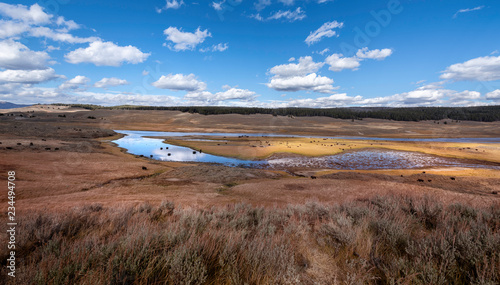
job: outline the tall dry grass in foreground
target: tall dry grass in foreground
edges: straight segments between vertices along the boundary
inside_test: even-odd
[[[105,208],[95,205],[69,210],[63,214],[39,213],[23,217],[19,223],[17,256],[24,258],[18,262],[16,284],[498,284],[500,280],[500,204],[477,209],[461,204],[444,206],[427,198],[413,198],[402,196],[386,196],[330,206],[314,203],[277,209],[264,209],[240,204],[212,210],[177,209],[168,201],[156,207],[146,204],[131,208]],[[4,266],[7,252],[2,251],[1,259]]]

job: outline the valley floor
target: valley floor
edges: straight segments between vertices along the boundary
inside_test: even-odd
[[[361,226],[351,227],[353,237],[348,239],[355,244],[347,243],[338,235],[348,210],[340,210],[353,205],[373,211],[388,219],[390,211],[404,211],[411,199],[432,219],[444,219],[437,224],[444,227],[453,217],[443,216],[446,208],[458,204],[474,212],[474,223],[482,221],[491,226],[487,231],[498,247],[499,236],[500,171],[489,169],[445,168],[345,171],[317,169],[297,169],[291,172],[229,167],[199,163],[163,162],[128,154],[110,142],[119,136],[111,130],[124,129],[163,131],[247,132],[276,132],[332,136],[337,135],[399,137],[500,137],[500,123],[465,122],[442,124],[431,122],[397,122],[377,120],[345,121],[326,118],[285,118],[260,115],[243,116],[239,115],[205,116],[177,112],[143,111],[80,111],[59,109],[48,112],[37,110],[33,113],[13,112],[14,116],[0,116],[0,180],[7,181],[8,171],[16,171],[16,216],[30,225],[40,223],[54,233],[49,237],[41,237],[39,232],[24,238],[22,266],[27,269],[41,261],[48,268],[58,262],[69,266],[82,260],[73,259],[57,260],[42,253],[58,250],[70,255],[75,254],[70,248],[71,233],[79,237],[74,242],[84,244],[86,235],[106,243],[127,236],[139,219],[149,219],[150,230],[156,230],[172,219],[194,232],[193,224],[183,224],[181,216],[187,215],[197,221],[205,217],[202,211],[224,212],[244,204],[245,214],[237,211],[236,217],[255,211],[264,213],[258,219],[276,215],[296,231],[305,231],[288,236],[282,232],[271,238],[284,239],[284,244],[299,244],[302,248],[315,241],[310,249],[282,252],[283,262],[291,258],[295,263],[293,268],[275,268],[277,276],[293,275],[277,281],[282,284],[288,277],[306,283],[348,280],[353,273],[365,283],[372,283],[376,280],[417,280],[424,268],[409,272],[407,267],[389,262],[389,255],[400,256],[402,262],[422,262],[424,257],[406,256],[400,252],[388,253],[393,241],[383,241],[385,231],[397,230],[363,217]],[[494,162],[500,162],[500,148],[489,145],[471,145],[475,150],[457,150],[468,146],[455,144],[392,144],[391,147]],[[465,268],[457,280],[479,280],[480,275],[489,280],[499,280],[498,274],[488,275],[500,262],[499,250],[492,248],[480,252],[486,261],[480,268]],[[41,284],[58,279],[58,284],[73,284],[69,280],[77,276],[60,276],[56,273],[42,270],[39,275],[25,275],[27,281]],[[64,215],[88,215],[98,220],[82,221],[83,227],[72,230],[54,230],[55,224],[64,222]],[[285,209],[305,209],[301,207],[326,207],[325,215],[331,217],[324,221],[308,210],[305,218],[295,210],[296,220],[290,221]],[[129,215],[123,225],[106,234],[97,229],[104,218],[119,224],[117,212]],[[415,218],[413,228],[404,235],[414,234],[423,239],[435,229]],[[253,276],[245,270],[239,278],[254,283],[277,284],[265,274]],[[339,254],[354,264],[334,263],[339,273],[335,276],[326,276],[333,254]],[[97,271],[77,282],[88,283],[97,280],[102,284],[107,283],[108,271]],[[137,273],[119,273],[139,285],[153,280]],[[381,199],[398,205],[388,211],[372,208]],[[225,257],[186,245],[187,249],[220,258],[221,262],[233,262]],[[5,205],[0,214],[3,220],[7,218],[7,196],[1,195],[0,205]],[[163,213],[167,201],[180,211],[168,214]],[[253,266],[247,254],[240,251],[242,264]],[[7,241],[5,223],[1,223],[1,245]],[[206,272],[218,272],[227,278],[231,275],[205,265]],[[224,150],[202,145],[208,151],[224,155]],[[245,234],[263,234],[261,228],[249,228]],[[439,213],[428,214],[424,207],[439,208]],[[156,239],[149,232],[133,238]],[[188,240],[195,243],[198,238],[190,232]],[[276,247],[281,243],[274,241],[262,246]],[[150,263],[143,270],[160,270]],[[215,227],[218,221],[211,218],[208,228]],[[302,229],[303,219],[314,221]],[[182,262],[198,262],[185,255]],[[394,276],[389,274],[396,266],[400,271]],[[436,259],[436,269],[445,262]],[[441,283],[433,279],[418,279],[434,283]],[[280,153],[279,141],[276,149],[269,152]],[[78,252],[83,255],[98,254],[94,252]],[[161,211],[157,218],[152,217],[154,211]],[[217,279],[229,284],[234,283],[228,279]],[[449,274],[459,274],[451,266]],[[278,227],[275,221],[265,227]],[[237,226],[235,236],[243,234]],[[109,243],[108,251],[118,245]],[[214,240],[210,246],[218,246],[219,242]],[[119,270],[110,265],[106,270]],[[382,251],[388,256],[378,258]],[[106,258],[126,258],[112,255]],[[2,247],[2,261],[6,253]],[[318,155],[322,153],[304,153]]]

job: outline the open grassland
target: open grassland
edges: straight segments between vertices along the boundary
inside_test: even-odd
[[[455,121],[448,120],[432,121],[407,122],[377,119],[366,119],[353,121],[323,117],[295,117],[266,115],[262,114],[246,115],[231,114],[217,115],[205,115],[185,113],[178,111],[115,110],[97,110],[91,111],[61,106],[38,106],[11,110],[0,110],[0,121],[31,122],[41,122],[55,124],[98,126],[105,129],[194,132],[222,132],[275,133],[303,135],[336,136],[398,137],[396,138],[421,137],[500,137],[500,121],[495,122]]]
[[[21,216],[19,221],[18,256],[22,256],[18,264],[16,284],[499,284],[500,277],[500,203],[495,203],[475,208],[465,203],[441,204],[432,196],[416,196],[386,195],[337,204],[308,203],[277,208],[264,208],[241,204],[202,210],[175,207],[170,201],[154,206],[146,202],[133,207],[104,207],[98,204],[70,209],[57,213],[41,211]],[[0,260],[4,263],[7,257],[6,249],[2,248]]]
[[[243,120],[225,121],[217,116],[202,116],[177,112],[141,111],[98,111],[71,112],[59,109],[60,113],[28,113],[35,118],[15,116],[0,116],[0,151],[2,158],[0,165],[0,178],[5,179],[8,171],[16,171],[17,184],[20,190],[17,197],[19,209],[32,210],[42,208],[55,211],[71,207],[100,203],[107,207],[117,204],[133,205],[146,201],[155,205],[163,200],[200,208],[237,203],[246,203],[256,206],[280,206],[311,201],[338,202],[379,194],[400,193],[436,194],[442,202],[460,199],[470,200],[479,205],[488,200],[498,200],[500,189],[500,171],[484,169],[458,168],[432,168],[408,170],[341,171],[322,169],[293,169],[293,172],[307,177],[297,177],[281,171],[260,170],[191,163],[163,162],[135,156],[126,153],[109,142],[119,137],[106,127],[110,124],[123,123],[126,129],[132,124],[140,123],[159,131],[179,130],[180,119],[185,119],[185,127],[189,127],[194,122],[202,124],[209,120],[216,129],[229,125],[231,130],[244,121],[245,127],[252,124]],[[202,145],[195,142],[194,148],[203,148],[203,152],[210,152],[210,146],[214,147],[214,153],[229,155],[248,152],[249,157],[265,156],[272,152],[280,153],[295,150],[302,154],[313,155],[329,154],[351,148],[373,147],[396,148],[484,160],[497,161],[498,150],[495,145],[473,145],[469,150],[465,144],[429,144],[364,141],[343,141],[297,138],[258,138],[262,144],[255,138],[235,138],[226,143],[221,141],[220,146],[213,142]],[[361,121],[371,128],[398,130],[394,122],[384,120],[378,123]],[[309,118],[319,120],[310,126],[314,129],[322,122],[328,127],[337,124],[338,120],[327,118]],[[416,130],[413,122],[408,123],[407,128],[400,122],[395,123],[407,130]],[[252,115],[260,123],[274,117]],[[172,124],[159,124],[166,117],[172,118]],[[6,196],[1,196],[0,203],[6,202]],[[320,179],[310,180],[310,175],[315,175]],[[129,122],[124,119],[126,114],[130,115]],[[351,123],[340,121],[340,126]],[[198,122],[199,116],[206,119]],[[271,146],[264,144],[269,139]]]

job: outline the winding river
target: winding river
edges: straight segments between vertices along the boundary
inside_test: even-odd
[[[211,136],[234,137],[242,136],[263,137],[313,137],[307,136],[272,134],[226,133],[194,133],[139,131],[115,130],[125,136],[114,141],[118,146],[125,149],[130,153],[164,161],[191,162],[219,163],[225,165],[257,168],[286,169],[293,167],[302,168],[306,167],[315,168],[342,169],[350,170],[357,169],[361,170],[376,169],[407,169],[431,167],[456,167],[500,169],[499,165],[482,163],[477,161],[442,157],[416,152],[376,149],[365,149],[318,157],[299,156],[295,155],[283,157],[278,155],[274,155],[265,160],[245,160],[202,153],[187,147],[178,146],[165,143],[163,138],[150,138],[153,137],[200,136]],[[434,142],[483,143],[500,143],[500,138],[435,138],[431,139],[350,137],[329,137],[313,136],[316,138],[349,139],[383,141],[411,141]]]

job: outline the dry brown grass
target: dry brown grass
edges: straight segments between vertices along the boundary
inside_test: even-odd
[[[5,113],[22,112],[34,112],[55,113],[66,113],[83,112],[87,112],[88,110],[81,108],[75,108],[67,106],[63,106],[43,105],[34,105],[32,106],[19,108],[7,109],[0,109],[0,113],[7,114]]]
[[[447,206],[435,201],[433,196],[412,197],[396,195],[387,195],[337,204],[309,203],[281,208],[263,208],[240,204],[202,210],[175,207],[170,201],[155,206],[145,202],[134,207],[104,207],[98,204],[70,209],[60,213],[37,212],[20,217],[17,244],[18,263],[16,281],[3,279],[6,284],[498,284],[500,280],[500,204],[494,203],[478,207],[456,202]],[[4,264],[8,253],[3,247],[0,254]],[[2,265],[2,274],[7,269]]]

